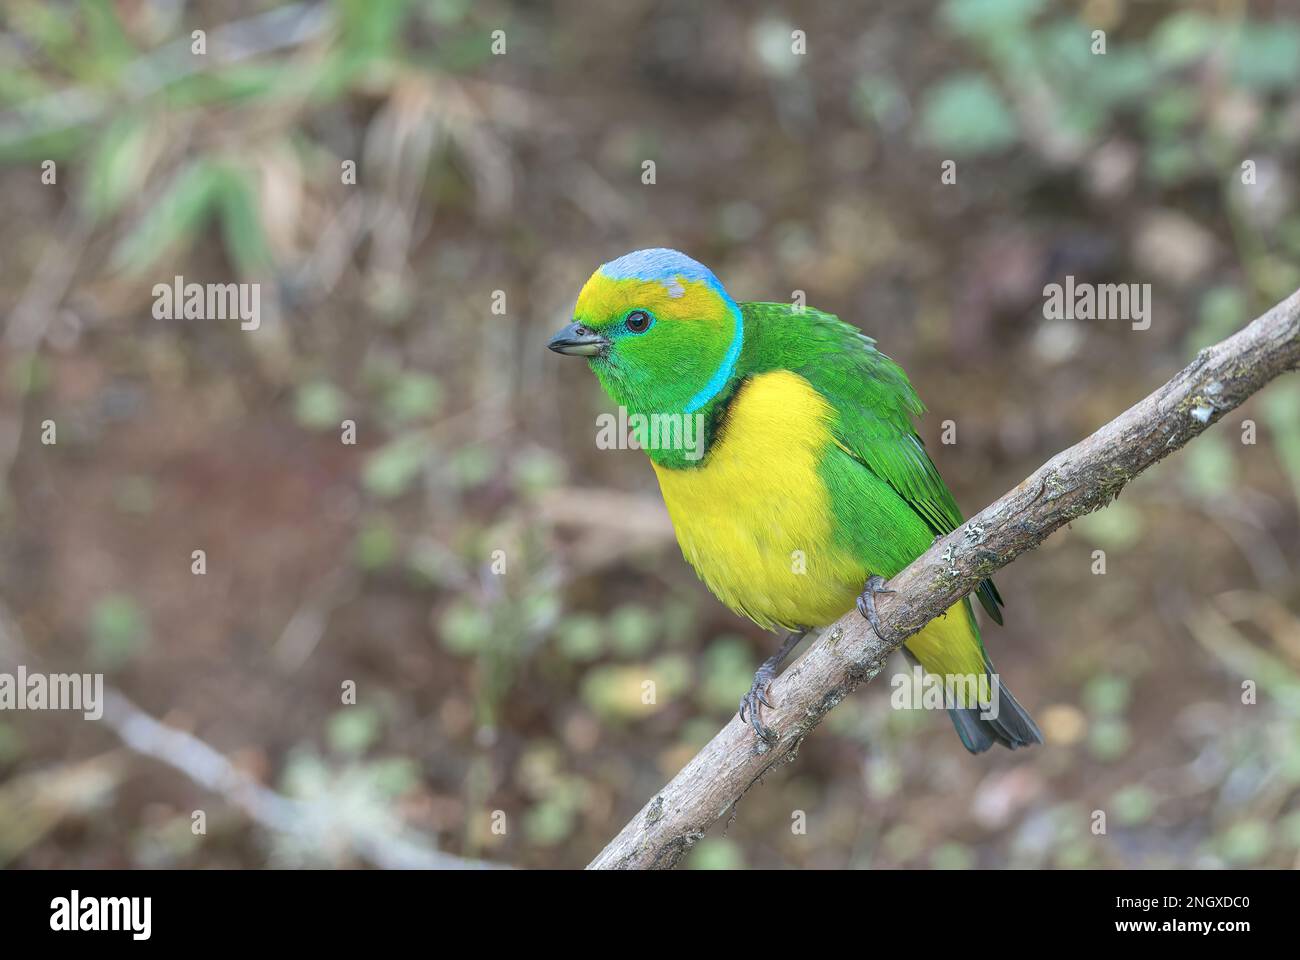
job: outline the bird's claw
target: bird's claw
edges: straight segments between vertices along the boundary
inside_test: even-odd
[[[771,685],[783,660],[807,633],[807,629],[803,628],[788,634],[775,654],[764,661],[756,672],[749,692],[741,698],[739,706],[739,715],[742,722],[748,722],[761,740],[769,743],[775,741],[778,737],[775,731],[763,724],[760,717],[759,706],[775,707],[768,697]]]
[[[878,575],[872,575],[867,581],[861,594],[855,602],[859,613],[867,619],[879,639],[885,641],[882,624],[875,608],[875,597],[879,594],[890,594],[896,591],[884,588],[885,579]]]
[[[742,722],[748,722],[760,739],[769,742],[777,738],[775,732],[760,721],[759,703],[770,708],[774,706],[767,697],[772,680],[760,673],[755,677],[749,692],[740,698],[739,713]]]

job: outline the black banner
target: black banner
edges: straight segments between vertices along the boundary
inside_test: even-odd
[[[872,938],[952,937],[968,946],[973,929],[1012,940],[1040,927],[1072,945],[1103,940],[1182,944],[1194,939],[1227,947],[1260,934],[1278,936],[1291,927],[1282,912],[1294,910],[1294,872],[830,872],[721,874],[706,872],[614,875],[520,871],[443,872],[304,871],[224,872],[11,871],[0,875],[0,912],[6,944],[75,942],[77,946],[156,944],[175,946],[230,947],[268,943],[335,948],[347,943],[374,944],[375,937],[482,936],[481,923],[497,916],[488,933],[492,946],[516,936],[522,943],[563,927],[565,941],[594,937],[611,921],[643,923],[647,937],[657,923],[675,925],[681,917],[715,916],[737,924],[731,934],[745,940],[747,925],[768,926],[778,915],[805,916],[821,940],[820,918],[840,925],[847,913],[871,928]]]

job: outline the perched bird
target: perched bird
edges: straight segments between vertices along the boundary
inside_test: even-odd
[[[832,623],[855,605],[879,632],[873,599],[885,583],[963,519],[916,432],[911,419],[924,409],[904,372],[857,329],[828,313],[781,303],[735,302],[708,267],[672,249],[648,249],[627,254],[600,267],[586,282],[575,305],[574,320],[547,344],[558,353],[585,357],[612,401],[626,408],[634,434],[651,460],[684,557],[720,601],[764,628],[790,630],[777,653],[763,663],[739,709],[760,738],[773,736],[759,716],[778,666],[808,630]],[[907,641],[906,648],[929,676],[979,678],[981,701],[998,707],[987,711],[968,699],[948,710],[965,748],[977,754],[996,742],[1012,748],[1042,741],[1037,726],[992,671],[968,597]],[[1000,624],[1002,598],[987,579],[975,591],[988,614]]]

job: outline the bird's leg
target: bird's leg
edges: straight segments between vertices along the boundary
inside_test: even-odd
[[[872,575],[867,581],[861,594],[857,600],[856,605],[859,613],[867,619],[880,640],[885,640],[881,623],[875,607],[875,598],[877,594],[890,594],[896,591],[884,589],[885,579],[878,575]]]
[[[749,722],[757,736],[767,742],[776,738],[774,732],[761,722],[759,715],[759,703],[772,708],[773,704],[767,698],[767,693],[780,665],[793,648],[801,641],[809,630],[805,629],[787,634],[777,652],[764,661],[756,672],[750,690],[740,699],[739,714],[742,722]]]

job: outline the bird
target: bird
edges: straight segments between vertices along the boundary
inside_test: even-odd
[[[634,437],[650,459],[683,556],[720,602],[766,630],[787,632],[777,651],[761,664],[739,706],[740,718],[764,741],[776,735],[761,719],[780,665],[806,633],[831,624],[855,607],[881,633],[874,602],[891,578],[964,520],[913,424],[925,410],[904,370],[857,327],[802,303],[736,302],[709,268],[675,249],[653,248],[630,252],[600,266],[581,287],[570,322],[548,341],[551,351],[585,358],[608,397],[626,411]],[[944,701],[961,742],[973,754],[997,744],[1013,749],[1042,741],[1040,730],[991,667],[968,595],[905,642],[906,655],[949,694]],[[973,590],[987,614],[1001,625],[1003,599],[990,579]],[[952,700],[953,691],[973,689],[977,697]]]

